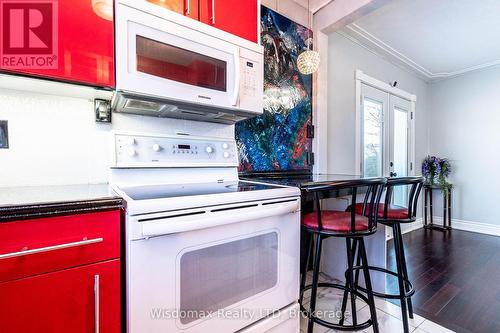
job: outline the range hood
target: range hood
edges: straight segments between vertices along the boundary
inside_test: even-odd
[[[202,105],[195,103],[190,103],[183,100],[177,100],[158,97],[122,91],[117,91],[114,95],[112,102],[112,107],[114,112],[125,113],[165,118],[173,118],[209,122],[228,124],[233,124],[237,122],[258,115],[254,112],[206,105]]]

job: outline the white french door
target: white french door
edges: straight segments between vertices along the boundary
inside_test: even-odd
[[[360,132],[360,167],[362,175],[368,177],[378,177],[382,176],[393,177],[402,177],[412,174],[413,168],[413,112],[412,102],[410,101],[364,83],[361,84],[360,104],[359,108]],[[394,204],[405,205],[407,196],[406,189],[402,188],[394,192]]]
[[[400,177],[409,176],[413,168],[412,158],[410,157],[413,147],[411,138],[412,120],[412,114],[410,101],[389,94],[389,176]],[[408,188],[405,186],[399,186],[394,189],[393,203],[402,206],[407,206]]]

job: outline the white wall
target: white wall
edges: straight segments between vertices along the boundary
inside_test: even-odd
[[[500,68],[497,68],[475,72],[431,84],[430,89],[431,110],[429,122],[430,130],[430,153],[436,155],[450,158],[454,168],[451,179],[455,185],[453,207],[453,217],[457,226],[470,221],[500,226],[500,220],[498,216],[498,207],[500,200],[499,182],[500,160]],[[441,210],[434,213],[441,216]]]
[[[417,96],[415,118],[416,170],[418,174],[420,161],[427,155],[428,149],[428,84],[414,75],[400,68],[340,34],[337,32],[329,35],[328,68],[328,173],[334,173],[351,174],[355,173],[355,78],[355,70],[359,69],[368,75],[385,82],[397,81],[399,88]]]
[[[0,149],[0,186],[47,185],[101,183],[107,182],[110,156],[110,130],[127,130],[169,134],[180,132],[222,137],[234,137],[234,126],[169,119],[163,119],[131,115],[113,114],[113,124],[96,124],[94,120],[93,102],[87,99],[56,96],[28,92],[0,89],[0,120],[8,120],[9,129],[9,149]]]

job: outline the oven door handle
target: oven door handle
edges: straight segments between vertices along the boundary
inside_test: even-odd
[[[142,228],[142,235],[147,238],[164,235],[173,234],[197,230],[219,226],[252,220],[259,220],[264,218],[289,214],[296,212],[300,210],[299,199],[291,201],[280,202],[243,208],[238,208],[215,212],[211,211],[206,213],[202,216],[197,215],[167,218],[161,218],[145,222],[141,222]]]

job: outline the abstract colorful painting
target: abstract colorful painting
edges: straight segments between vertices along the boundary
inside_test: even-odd
[[[307,48],[307,39],[312,37],[312,32],[304,26],[298,24],[266,7],[261,6],[261,41],[264,48],[264,113],[260,116],[236,123],[236,138],[239,150],[240,164],[240,171],[246,173],[310,170],[307,159],[312,147],[312,139],[307,138],[307,128],[312,122],[312,75],[303,75],[297,70],[296,60],[299,54]]]

